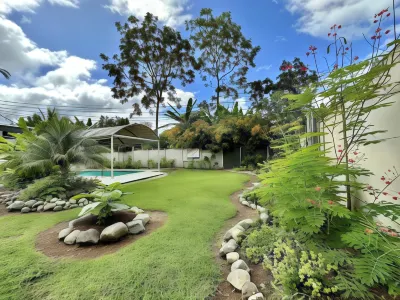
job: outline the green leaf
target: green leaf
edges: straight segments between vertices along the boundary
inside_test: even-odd
[[[100,202],[95,202],[91,203],[83,207],[81,211],[78,216],[80,217],[87,214],[88,213],[94,209],[100,204],[102,203]]]

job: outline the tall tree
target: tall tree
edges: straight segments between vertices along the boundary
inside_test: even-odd
[[[160,28],[157,23],[158,18],[147,12],[142,24],[135,16],[128,17],[128,22],[123,25],[117,22],[116,27],[121,36],[119,48],[121,53],[113,55],[112,60],[104,54],[99,55],[104,61],[103,68],[109,72],[109,76],[114,78],[113,97],[124,103],[128,102],[132,97],[142,94],[141,104],[146,109],[150,109],[150,113],[154,113],[155,107],[156,121],[156,133],[159,126],[159,119],[160,105],[164,105],[166,99],[172,102],[179,102],[175,92],[174,80],[180,81],[183,86],[194,81],[195,75],[194,70],[196,63],[194,56],[194,50],[188,40],[182,38],[180,33],[167,26]],[[134,102],[132,115],[142,115],[141,106]]]
[[[86,126],[90,127],[91,125],[92,127],[92,121],[90,117],[89,117],[87,121]]]
[[[249,67],[255,67],[254,59],[260,49],[259,46],[253,47],[250,39],[246,39],[243,34],[240,26],[232,21],[230,12],[225,12],[218,16],[213,16],[211,9],[202,9],[199,18],[186,22],[187,29],[192,32],[191,39],[196,47],[201,51],[200,58],[202,80],[208,83],[204,84],[211,87],[215,90],[215,94],[212,99],[216,101],[217,107],[220,105],[220,96],[238,98],[238,88],[243,88],[247,80],[246,77]]]

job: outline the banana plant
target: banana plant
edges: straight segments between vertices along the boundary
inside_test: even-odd
[[[186,111],[183,115],[176,109],[171,105],[168,103],[172,110],[173,111],[169,110],[165,113],[165,115],[174,120],[180,123],[179,124],[179,125],[185,128],[190,125],[193,116],[192,112],[197,100],[193,101],[193,100],[194,99],[190,98],[186,107]],[[159,127],[160,128],[166,127],[173,124],[174,123],[170,123],[163,126]]]
[[[0,74],[1,74],[7,79],[8,79],[12,76],[11,75],[7,70],[0,68]]]

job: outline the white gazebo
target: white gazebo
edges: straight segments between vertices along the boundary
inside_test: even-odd
[[[153,130],[147,126],[142,124],[135,123],[126,125],[113,127],[106,127],[100,128],[88,129],[82,132],[82,136],[100,141],[111,141],[111,177],[114,178],[114,145],[122,145],[134,147],[134,145],[139,144],[144,141],[153,142],[158,142],[158,171],[160,171],[160,145],[159,138]]]

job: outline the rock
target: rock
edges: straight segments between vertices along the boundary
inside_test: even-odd
[[[255,210],[257,207],[255,204],[250,204],[250,207]]]
[[[69,222],[69,226],[67,227],[73,228],[77,226],[85,225],[86,226],[96,224],[97,220],[97,216],[96,216],[92,214],[88,214],[73,220]]]
[[[97,244],[100,238],[100,232],[95,229],[91,228],[91,229],[85,231],[81,231],[78,235],[76,239],[76,243],[81,244]]]
[[[220,251],[220,255],[225,255],[231,252],[234,252],[238,246],[237,242],[233,239],[230,239],[226,244],[221,247]]]
[[[68,201],[64,206],[64,209],[68,209],[71,205]]]
[[[133,221],[126,223],[126,225],[130,234],[137,234],[145,231],[145,226],[144,228],[142,220],[133,220]]]
[[[245,230],[244,229],[244,228],[239,225],[234,226],[231,230],[230,229],[232,237],[235,241],[239,242],[242,238],[242,236]]]
[[[45,206],[41,205],[37,207],[37,212],[42,212],[44,208],[44,207]]]
[[[28,207],[24,207],[21,209],[21,213],[28,213],[32,210]]]
[[[56,204],[54,203],[49,203],[45,205],[43,209],[44,211],[53,210],[56,206]]]
[[[60,200],[57,198],[53,198],[48,202],[53,203],[55,203]]]
[[[226,256],[227,260],[227,262],[231,264],[238,260],[239,258],[239,254],[236,252],[230,252],[232,253],[228,253]]]
[[[77,200],[71,198],[70,200],[69,198],[69,203],[72,204],[76,204],[77,202]]]
[[[81,231],[79,230],[75,230],[73,231],[64,238],[64,243],[70,245],[75,244],[77,236],[79,235]]]
[[[250,268],[247,265],[243,260],[240,259],[236,261],[231,265],[231,271],[236,271],[234,270],[240,269],[244,270],[248,272],[250,272]]]
[[[105,228],[101,233],[100,237],[100,241],[105,242],[110,242],[119,240],[122,237],[128,234],[128,226],[121,222],[119,222]]]
[[[62,206],[66,204],[66,201],[60,200],[56,202],[55,202],[57,206]]]
[[[10,211],[16,210],[20,210],[25,206],[25,202],[23,201],[17,201],[13,202],[10,206],[9,205],[7,209]]]
[[[238,290],[241,290],[245,282],[250,281],[250,276],[248,272],[244,270],[240,269],[238,269],[229,273],[228,278],[227,276],[227,281],[232,285]]]
[[[254,221],[251,219],[247,219],[243,220],[236,224],[238,225],[245,229],[246,230],[250,227],[252,226]]]
[[[247,299],[249,300],[263,300],[265,299],[262,293],[258,293],[254,295],[252,295],[252,296]]]
[[[257,205],[257,210],[261,213],[265,212],[268,210],[266,208],[261,206]]]
[[[73,230],[74,229],[67,227],[69,228],[66,228],[60,231],[58,237],[59,240],[62,240],[68,236]]]
[[[63,210],[63,207],[61,206],[55,206],[53,210],[54,211],[59,211]]]
[[[7,204],[5,205],[10,206],[13,202],[12,201],[9,201],[5,203]]]
[[[85,205],[83,203],[79,203],[79,207],[83,207]]]
[[[83,203],[84,207],[85,206],[89,204],[88,200],[85,200]]]
[[[31,207],[35,208],[40,206],[43,205],[44,202],[42,201],[38,201]]]
[[[25,202],[25,206],[29,208],[33,207],[33,205],[38,201],[34,200],[30,200]]]
[[[82,198],[78,200],[78,204],[83,203],[88,200],[86,198]]]
[[[132,207],[129,209],[137,214],[145,213],[143,212],[145,211],[137,207]]]
[[[250,207],[250,205],[248,201],[242,201],[242,205],[249,207]]]
[[[266,213],[261,213],[259,217],[260,217],[260,218],[263,223],[267,223],[270,219],[269,215]]]
[[[242,288],[242,299],[247,299],[251,296],[257,293],[258,293],[258,289],[256,285],[253,283],[249,281],[245,282]]]
[[[150,220],[150,216],[147,214],[139,214],[133,219],[136,220],[142,220],[143,226],[145,226]]]
[[[232,239],[232,232],[230,228],[225,234],[223,238],[224,241],[228,241],[228,240]]]
[[[69,208],[72,209],[78,207],[78,205],[76,204],[71,204]]]
[[[261,183],[259,182],[254,182],[253,185],[255,187],[257,187],[261,185]]]

